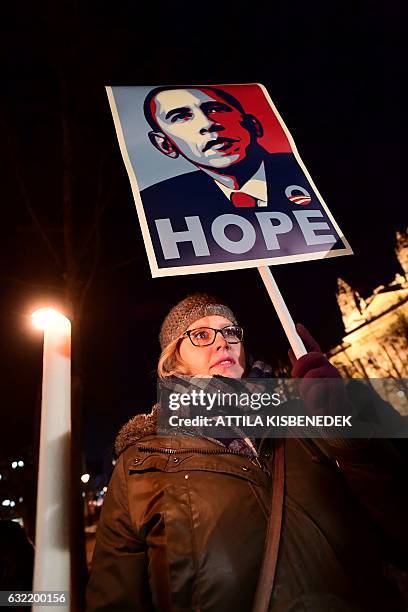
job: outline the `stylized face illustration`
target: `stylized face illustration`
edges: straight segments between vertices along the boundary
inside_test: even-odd
[[[210,90],[190,89],[176,89],[159,92],[151,101],[151,111],[162,133],[158,132],[151,133],[151,137],[156,147],[170,157],[177,157],[179,153],[196,165],[216,169],[226,168],[241,161],[245,158],[252,139],[250,131],[244,125],[244,117],[240,111]]]

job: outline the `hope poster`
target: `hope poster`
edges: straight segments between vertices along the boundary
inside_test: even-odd
[[[130,180],[151,270],[153,277],[205,272],[279,264],[351,254],[352,250],[318,191],[299,155],[293,140],[265,88],[258,84],[239,85],[135,87],[108,87],[107,91],[122,154]]]

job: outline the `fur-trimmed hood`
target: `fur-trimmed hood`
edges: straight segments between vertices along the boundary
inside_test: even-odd
[[[156,434],[157,430],[157,412],[159,404],[155,404],[150,413],[138,414],[131,419],[122,427],[117,436],[115,442],[115,453],[117,457],[127,448],[135,443],[140,439],[146,436]]]

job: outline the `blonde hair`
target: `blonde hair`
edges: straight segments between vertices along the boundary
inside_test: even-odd
[[[159,378],[163,379],[176,374],[182,374],[189,375],[188,368],[181,358],[179,347],[181,338],[177,338],[169,343],[162,351],[158,363],[157,371]]]

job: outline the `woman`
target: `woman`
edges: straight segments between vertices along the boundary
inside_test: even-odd
[[[398,507],[396,486],[383,456],[379,457],[373,443],[364,440],[357,446],[340,439],[322,442],[288,439],[285,443],[264,439],[258,442],[238,436],[230,441],[189,435],[156,435],[157,405],[150,414],[136,416],[121,431],[116,442],[117,460],[102,511],[88,592],[88,610],[130,611],[135,610],[222,612],[252,611],[262,562],[271,501],[276,487],[273,457],[285,447],[285,485],[281,528],[278,533],[279,551],[272,595],[267,608],[273,612],[359,610],[402,610],[384,582],[378,533],[382,528],[382,536],[394,556],[407,549],[406,505]],[[231,378],[269,376],[271,369],[260,362],[251,363],[244,351],[243,334],[232,311],[224,304],[205,294],[194,294],[176,305],[164,320],[160,333],[161,353],[157,372],[163,378],[179,374],[203,377],[219,375]],[[298,326],[299,332],[312,351],[298,360],[292,356],[293,376],[305,379],[339,377],[304,328]],[[319,389],[305,384],[301,388],[308,410],[322,410],[322,400],[347,411],[350,399],[336,387],[320,398]],[[271,525],[280,519],[272,514]]]

